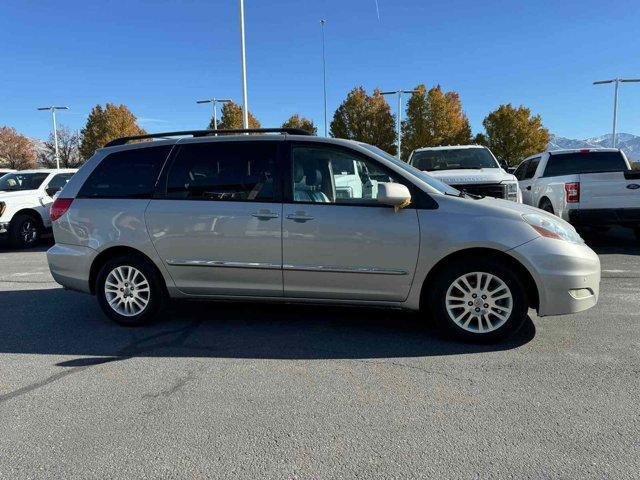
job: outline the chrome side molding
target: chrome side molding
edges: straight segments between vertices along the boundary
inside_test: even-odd
[[[257,269],[282,269],[280,264],[253,262],[221,261],[213,260],[193,260],[171,259],[166,260],[167,264],[174,266],[206,267],[240,268]]]

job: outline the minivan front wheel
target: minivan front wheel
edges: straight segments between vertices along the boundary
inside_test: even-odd
[[[99,271],[96,282],[96,294],[100,305],[104,313],[112,320],[122,325],[129,326],[137,326],[150,322],[162,308],[164,295],[156,271],[145,261],[135,256],[127,255],[108,260]]]
[[[437,277],[433,286],[430,302],[434,315],[441,326],[458,337],[472,341],[489,342],[498,340],[511,334],[520,328],[527,316],[528,306],[526,291],[518,276],[499,260],[467,260],[463,262],[456,262],[449,267],[442,270]]]

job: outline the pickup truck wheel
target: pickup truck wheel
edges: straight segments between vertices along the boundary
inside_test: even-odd
[[[466,341],[488,343],[500,340],[516,332],[527,318],[528,304],[525,287],[516,274],[506,265],[502,265],[494,260],[476,259],[467,259],[454,263],[441,271],[435,280],[429,299],[429,303],[436,320],[445,330],[457,337]]]
[[[25,214],[21,214],[14,217],[10,224],[9,231],[9,240],[11,245],[16,248],[24,249],[33,247],[37,245],[40,239],[42,233],[42,229],[39,220],[31,215]]]
[[[553,206],[549,200],[545,198],[540,203],[539,208],[543,210],[552,214],[556,214],[554,212]]]
[[[140,326],[150,322],[164,308],[164,290],[155,270],[146,260],[134,255],[124,255],[108,260],[99,271],[96,281],[96,295],[100,306],[106,316],[118,324],[126,326]]]

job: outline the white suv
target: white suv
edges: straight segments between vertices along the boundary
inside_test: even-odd
[[[478,145],[457,145],[419,148],[413,151],[408,161],[409,164],[454,187],[469,194],[498,198],[502,198],[522,203],[522,197],[516,177],[504,170],[493,154],[488,148]]]
[[[569,150],[549,151],[534,155],[524,160],[519,166],[515,173],[523,193],[524,203],[537,207],[554,214],[579,227],[594,227],[605,228],[612,225],[620,225],[634,229],[640,239],[640,172],[631,170],[629,162],[619,149],[580,149]]]
[[[27,170],[4,174],[0,179],[0,238],[7,238],[12,246],[19,248],[28,248],[37,244],[43,232],[51,227],[49,211],[54,195],[61,190],[76,171],[71,169],[61,170],[43,170]]]

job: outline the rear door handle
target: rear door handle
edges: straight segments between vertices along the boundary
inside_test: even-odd
[[[266,210],[265,211],[261,211],[257,212],[251,214],[252,216],[262,220],[273,219],[278,218],[280,214]]]
[[[290,214],[285,218],[298,222],[304,222],[315,219],[313,218],[315,217],[306,215],[304,212],[299,212],[294,214]]]

